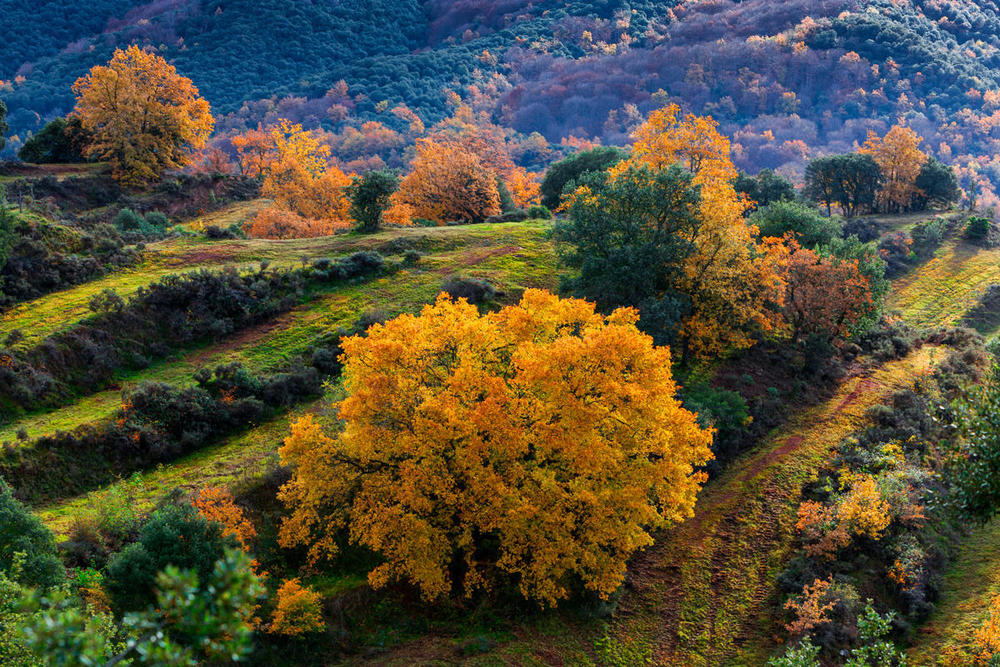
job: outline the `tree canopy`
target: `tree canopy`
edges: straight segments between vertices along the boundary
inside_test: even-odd
[[[469,593],[491,584],[500,573],[514,576],[523,595],[549,605],[567,597],[577,581],[606,598],[622,583],[627,559],[635,550],[652,542],[650,531],[691,517],[695,496],[706,476],[697,469],[710,458],[711,435],[677,402],[669,352],[635,329],[636,311],[622,308],[604,318],[586,301],[559,298],[540,290],[527,290],[519,304],[481,316],[474,305],[442,296],[418,316],[404,315],[343,341],[346,399],[338,405],[343,431],[329,432],[311,415],[297,421],[279,453],[294,474],[280,494],[292,513],[280,530],[284,546],[305,545],[313,561],[335,555],[341,530],[385,559],[368,577],[375,587],[405,579],[432,599],[460,588]]]

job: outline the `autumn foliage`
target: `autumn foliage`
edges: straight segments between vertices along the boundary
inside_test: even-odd
[[[442,296],[418,316],[404,315],[343,342],[346,399],[338,405],[343,431],[328,431],[311,415],[297,421],[279,454],[295,473],[280,495],[292,512],[280,529],[283,546],[306,546],[313,561],[337,555],[337,537],[345,530],[352,541],[378,552],[385,560],[368,575],[376,588],[398,579],[413,583],[430,599],[460,588],[468,594],[490,586],[501,574],[514,575],[524,596],[551,605],[568,596],[574,580],[605,598],[621,584],[629,555],[653,542],[650,531],[691,517],[695,496],[706,476],[696,468],[710,459],[711,436],[677,400],[669,352],[635,329],[636,311],[623,308],[604,318],[587,301],[559,298],[540,290],[528,290],[519,304],[481,316],[474,306]]]
[[[871,155],[881,170],[882,178],[882,186],[878,193],[878,203],[883,211],[896,212],[908,207],[914,196],[920,194],[920,190],[916,185],[917,178],[927,160],[927,155],[918,148],[921,139],[912,128],[894,125],[885,136],[880,138],[873,132],[869,131],[867,140],[858,153]]]
[[[840,337],[848,335],[853,325],[857,324],[872,307],[873,303],[869,281],[860,272],[857,260],[839,260],[833,257],[820,257],[810,249],[799,247],[795,241],[791,242],[793,250],[785,261],[786,283],[785,300],[785,316],[794,339],[813,334]]]
[[[770,332],[781,325],[780,305],[785,291],[780,266],[787,251],[780,242],[757,242],[754,228],[744,216],[751,203],[732,186],[737,172],[730,159],[730,140],[719,133],[715,121],[708,117],[689,115],[681,117],[679,107],[672,105],[654,112],[636,132],[632,156],[608,170],[613,179],[629,173],[632,166],[646,166],[660,170],[678,162],[693,174],[692,184],[700,189],[701,224],[687,240],[694,250],[685,261],[682,291],[691,297],[691,312],[681,326],[681,336],[687,348],[697,356],[709,356],[749,346],[758,332]]]
[[[486,166],[480,156],[455,142],[443,143],[429,139],[422,139],[417,142],[416,155],[411,166],[411,172],[404,177],[394,200],[397,205],[409,206],[414,216],[442,223],[460,220],[478,222],[490,216],[500,213],[500,202],[495,173]]]
[[[323,631],[325,624],[322,615],[320,595],[309,588],[301,585],[298,577],[284,581],[277,591],[271,623],[268,629],[270,633],[294,637],[306,634]]]
[[[192,503],[199,513],[207,519],[224,525],[223,536],[231,535],[237,539],[244,550],[248,549],[252,541],[257,535],[256,530],[253,525],[244,515],[243,511],[236,504],[231,492],[227,489],[219,487],[207,487],[199,491]]]
[[[350,177],[334,165],[329,164],[330,147],[321,143],[312,132],[303,130],[301,125],[283,120],[265,131],[259,128],[234,137],[232,142],[238,153],[241,173],[262,177],[261,194],[273,201],[273,206],[264,210],[248,223],[247,230],[250,236],[264,238],[300,238],[326,235],[349,228],[350,201],[344,192],[353,182]]]
[[[110,161],[115,179],[129,185],[143,185],[159,178],[166,170],[181,167],[190,162],[192,153],[203,148],[214,127],[209,105],[189,79],[179,75],[163,58],[133,45],[124,50],[117,49],[107,66],[96,66],[74,83],[73,90],[77,98],[74,114],[92,138],[84,151],[88,157]]]

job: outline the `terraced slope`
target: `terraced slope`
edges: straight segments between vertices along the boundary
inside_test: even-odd
[[[988,285],[1000,282],[1000,248],[984,249],[954,237],[948,239],[930,260],[895,281],[889,303],[890,308],[900,310],[907,321],[916,326],[951,326],[959,323],[961,319],[976,303],[979,296]]]
[[[933,666],[948,667],[973,664],[975,631],[988,618],[991,600],[1000,594],[1000,521],[994,520],[990,524],[975,530],[965,543],[959,558],[949,569],[945,577],[943,592],[936,609],[926,624],[919,629],[909,653],[911,664],[929,667]]]
[[[458,275],[489,280],[504,301],[513,299],[527,287],[556,288],[555,258],[545,223],[519,223],[420,230],[401,230],[368,237],[336,237],[316,242],[315,255],[340,254],[364,247],[377,247],[391,239],[406,238],[418,247],[431,249],[416,265],[370,282],[344,286],[318,297],[262,325],[246,330],[215,344],[175,356],[140,372],[122,378],[121,388],[145,380],[158,380],[180,385],[193,384],[192,375],[199,367],[239,361],[252,370],[265,372],[280,369],[307,351],[320,336],[353,326],[362,313],[376,311],[387,316],[416,311],[434,299],[449,276]],[[287,429],[290,417],[285,416],[199,452],[176,464],[151,473],[144,502],[152,503],[173,486],[196,485],[216,481],[217,470],[242,470],[244,464],[273,456]],[[108,418],[120,407],[120,387],[86,396],[73,404],[51,412],[31,415],[0,431],[0,441],[13,440],[18,430],[24,429],[31,438]],[[300,249],[300,243],[250,241],[237,243],[205,244],[210,248],[227,245],[243,253],[258,247],[273,256],[288,255],[287,246]],[[65,501],[45,512],[57,527],[88,499],[84,497]],[[315,411],[330,403],[328,398],[300,408]]]

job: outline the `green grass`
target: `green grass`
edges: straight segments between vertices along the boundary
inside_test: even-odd
[[[957,238],[950,238],[945,241],[932,258],[895,281],[888,305],[892,309],[900,311],[907,322],[917,326],[952,326],[958,324],[964,315],[975,305],[980,294],[989,284],[1000,281],[1000,248],[984,249]]]
[[[974,633],[988,617],[991,600],[1000,594],[1000,568],[997,561],[1000,554],[1000,522],[995,519],[984,527],[978,528],[965,540],[959,557],[948,569],[945,575],[942,594],[934,612],[925,624],[918,629],[908,654],[912,665],[941,666],[973,665],[974,645]]]

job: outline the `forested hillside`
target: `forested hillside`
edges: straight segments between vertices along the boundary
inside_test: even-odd
[[[444,0],[267,2],[229,0],[71,3],[0,0],[0,22],[23,37],[0,54],[0,550],[0,666],[71,665],[493,665],[859,667],[1000,665],[1000,221],[995,183],[1000,179],[1000,9],[991,3],[905,0],[587,2]]]
[[[410,111],[427,126],[449,114],[451,93],[525,135],[540,133],[555,152],[537,143],[523,164],[536,166],[560,153],[562,142],[624,143],[637,122],[652,109],[674,100],[692,112],[712,114],[733,138],[736,165],[751,172],[766,167],[799,174],[805,159],[827,152],[842,152],[902,118],[921,133],[934,156],[959,167],[963,186],[993,190],[1000,181],[1000,166],[995,161],[1000,83],[997,73],[1000,11],[994,2],[857,0],[656,2],[599,1],[563,3],[514,0],[499,3],[408,1],[286,3],[182,0],[150,2],[45,3],[37,12],[14,0],[3,1],[0,28],[13,36],[0,59],[0,94],[10,109],[14,150],[49,119],[71,109],[69,85],[89,67],[107,59],[114,47],[136,42],[155,49],[192,78],[220,116],[219,126],[234,131],[284,118],[329,131],[334,154],[348,162],[359,160],[358,142],[396,167],[400,148],[412,142]]]

